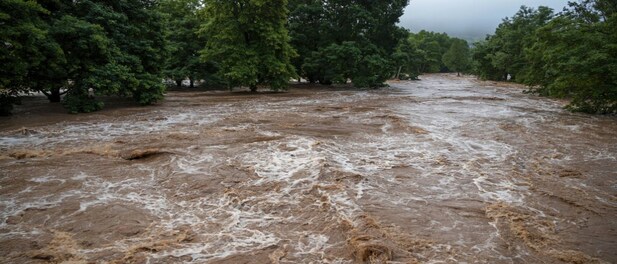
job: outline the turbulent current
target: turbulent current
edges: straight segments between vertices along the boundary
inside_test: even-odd
[[[36,119],[27,113],[0,120],[0,263],[449,263],[617,263],[617,118],[569,113],[562,109],[564,102],[523,94],[520,87],[445,75],[426,75],[420,81],[391,83],[389,88],[374,90],[297,86],[284,93],[266,93],[177,91],[168,93],[165,102],[146,108],[114,108],[94,114]]]

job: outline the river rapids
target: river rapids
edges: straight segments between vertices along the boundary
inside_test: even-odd
[[[168,92],[165,101],[155,106],[114,108],[93,114],[40,119],[31,116],[0,119],[0,263],[488,263],[617,263],[617,118],[576,114],[563,110],[564,102],[523,94],[521,87],[447,75],[424,75],[421,81],[391,82],[389,88],[374,90],[296,86],[284,93],[204,92],[189,90]]]

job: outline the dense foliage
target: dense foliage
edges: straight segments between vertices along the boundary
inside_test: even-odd
[[[287,14],[287,0],[206,0],[204,9],[205,21],[201,32],[209,37],[202,54],[204,61],[216,61],[221,70],[221,75],[230,87],[239,86],[249,86],[252,91],[256,91],[258,85],[266,85],[275,90],[285,88],[291,78],[297,76],[290,60],[297,55],[289,43],[289,36],[286,28]]]
[[[8,113],[20,93],[35,91],[44,93],[53,102],[62,101],[70,112],[88,112],[100,109],[103,105],[97,98],[103,95],[116,96],[132,96],[138,103],[149,104],[162,98],[164,78],[175,81],[178,86],[187,78],[192,86],[197,81],[226,84],[230,87],[247,86],[254,90],[259,86],[266,86],[274,90],[285,88],[291,78],[301,78],[323,84],[346,83],[350,80],[357,87],[381,87],[388,78],[402,75],[415,77],[422,72],[439,72],[463,69],[453,64],[446,65],[442,59],[454,41],[445,34],[422,31],[415,34],[396,26],[409,0],[383,1],[330,0],[279,0],[275,1],[257,0],[169,0],[107,1],[101,0],[59,1],[8,0],[0,3],[1,36],[6,48],[1,50],[0,58],[5,62],[0,70],[0,99],[2,112]]]
[[[443,56],[442,60],[446,67],[451,71],[457,72],[457,75],[460,76],[460,73],[465,71],[469,69],[470,63],[470,51],[468,43],[464,40],[458,39],[454,39],[450,47]]]
[[[495,80],[505,80],[509,74],[513,80],[530,86],[530,91],[541,95],[571,99],[570,109],[591,113],[617,113],[617,2],[609,0],[586,0],[579,3],[570,3],[568,8],[562,12],[555,15],[549,8],[543,7],[536,9],[524,7],[511,19],[505,19],[494,34],[484,42],[476,44],[473,56],[476,62],[476,72],[483,78]]]
[[[407,33],[407,37],[400,41],[393,56],[394,61],[399,68],[397,74],[399,76],[408,76],[412,79],[416,79],[419,74],[424,73],[449,72],[455,71],[458,72],[468,72],[470,63],[470,55],[468,43],[464,40],[451,37],[444,33],[427,32],[423,30],[417,33]]]
[[[27,74],[31,69],[41,64],[46,35],[44,28],[45,24],[41,17],[49,12],[34,1],[12,0],[0,1],[0,42],[2,46],[0,49],[0,61],[2,62],[0,68],[0,115],[8,115],[12,109],[14,104],[18,102],[17,94],[27,88],[26,82],[28,81]]]
[[[396,26],[409,0],[381,1],[326,0],[292,0],[289,5],[291,12],[289,19],[289,27],[293,46],[297,51],[299,55],[293,62],[299,74],[311,82],[318,82],[322,84],[345,83],[350,79],[356,87],[371,87],[380,86],[393,75],[395,66],[392,59],[393,54],[399,41],[406,36],[406,31]]]
[[[485,43],[476,43],[474,59],[478,61],[478,72],[481,77],[494,80],[507,80],[508,73],[513,80],[518,80],[521,75],[526,71],[527,61],[525,57],[525,51],[534,41],[534,32],[541,27],[545,25],[553,16],[553,10],[546,7],[542,7],[535,9],[523,6],[513,18],[505,18],[496,30],[494,35],[488,37]]]
[[[42,92],[53,102],[59,102],[62,94],[66,94],[63,102],[70,112],[89,112],[102,108],[102,102],[96,100],[93,95],[110,95],[131,96],[140,104],[149,104],[162,98],[164,87],[161,82],[161,67],[165,54],[161,15],[155,10],[153,1],[96,1],[92,0],[76,1],[37,1],[11,0],[3,1],[0,15],[2,31],[1,40],[5,45],[0,58],[8,63],[2,65],[0,86],[5,94],[14,95],[21,92],[34,91]]]
[[[52,102],[62,102],[70,112],[90,112],[103,108],[101,96],[127,96],[142,104],[150,104],[163,98],[164,79],[173,80],[179,85],[188,78],[191,88],[196,81],[233,87],[245,86],[254,91],[260,86],[276,90],[285,88],[292,77],[326,85],[351,82],[357,87],[380,87],[391,77],[416,79],[421,73],[444,72],[474,72],[482,78],[494,80],[510,80],[529,85],[529,91],[542,95],[572,99],[570,109],[594,113],[617,113],[617,3],[612,0],[584,0],[570,4],[564,11],[556,14],[547,7],[531,8],[523,7],[511,18],[504,19],[493,35],[474,45],[471,51],[467,42],[441,33],[422,31],[414,34],[396,25],[409,1],[309,0],[90,0],[71,1],[51,0],[2,0],[0,7],[0,115],[8,115],[23,93],[42,92]]]
[[[202,62],[200,58],[200,52],[207,41],[206,35],[198,33],[202,21],[199,16],[202,4],[201,0],[162,0],[159,9],[165,16],[166,21],[164,34],[167,41],[168,55],[165,61],[165,66],[163,72],[165,77],[174,81],[177,86],[181,86],[184,79],[188,79],[190,87],[194,87],[195,81],[200,80],[204,80],[210,84],[219,82],[214,75],[217,69],[212,62]]]

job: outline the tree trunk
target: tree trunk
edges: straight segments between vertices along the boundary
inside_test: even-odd
[[[460,77],[460,72],[457,72],[457,77]]]
[[[194,88],[194,80],[193,79],[189,79],[190,83],[190,88]]]
[[[175,80],[177,87],[181,87],[182,85],[182,80]]]
[[[250,91],[253,92],[257,92],[257,86],[255,85],[251,85],[250,87]]]
[[[50,92],[51,92],[50,94],[46,94],[47,97],[50,102],[55,103],[62,101],[61,100],[61,95],[60,88],[52,88]]]
[[[401,66],[398,68],[397,75],[396,73],[395,79],[399,79],[400,78],[400,74],[402,70],[403,66]]]

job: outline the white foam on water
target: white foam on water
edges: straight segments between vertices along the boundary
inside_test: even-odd
[[[542,217],[549,215],[526,204],[530,188],[513,179],[512,170],[518,160],[512,158],[522,155],[518,144],[511,145],[498,138],[506,133],[497,126],[505,119],[531,133],[557,120],[562,112],[559,103],[528,99],[499,88],[476,89],[467,84],[451,87],[453,83],[421,83],[403,89],[397,94],[386,95],[370,92],[336,92],[319,99],[304,98],[287,100],[257,99],[245,102],[223,103],[207,109],[174,109],[95,123],[64,123],[36,128],[37,132],[29,135],[0,134],[0,150],[33,146],[76,145],[160,133],[193,133],[231,115],[249,114],[247,123],[216,127],[224,131],[254,131],[257,135],[281,138],[245,144],[240,155],[228,157],[222,155],[228,146],[207,147],[196,145],[153,165],[132,165],[112,173],[135,173],[136,177],[101,177],[96,173],[83,171],[64,177],[32,174],[31,185],[17,194],[0,194],[0,228],[8,229],[6,219],[30,208],[53,208],[68,200],[79,200],[81,206],[73,214],[85,212],[97,206],[118,203],[130,205],[148,211],[156,220],[150,229],[163,233],[171,233],[181,227],[188,227],[198,240],[172,244],[161,251],[147,254],[148,262],[159,262],[168,257],[190,257],[192,263],[201,263],[287,244],[292,255],[304,263],[349,263],[347,259],[328,259],[325,252],[332,247],[343,247],[345,242],[332,243],[325,230],[279,230],[279,226],[310,222],[306,217],[289,213],[326,206],[328,219],[334,223],[343,220],[353,221],[364,214],[364,203],[416,214],[417,223],[431,232],[452,233],[465,227],[481,229],[488,224],[489,232],[476,241],[460,236],[451,241],[438,241],[428,250],[414,253],[432,263],[464,262],[479,253],[492,261],[517,262],[521,256],[504,256],[500,248],[501,235],[496,223],[471,220],[446,210],[443,219],[425,219],[419,212],[424,205],[470,200],[479,203],[502,203],[523,208]],[[258,123],[258,113],[268,114],[273,111],[289,111],[304,117],[331,116],[334,111],[348,122],[360,124],[381,124],[381,135],[357,131],[351,136],[317,138],[272,131],[266,125]],[[229,190],[200,193],[190,189],[189,183],[169,184],[176,177],[207,179],[218,175],[214,167],[231,165],[254,170],[255,175],[229,185]],[[379,100],[389,96],[408,96],[411,102],[390,105],[376,111],[354,112],[344,107],[322,112],[305,111],[310,105],[333,106],[352,105],[361,100]],[[107,250],[122,251],[153,238],[145,234],[119,241],[106,248],[79,250],[85,254]],[[426,134],[396,132],[390,122],[376,119],[383,111],[407,122],[412,127],[427,130]],[[37,191],[37,186],[69,183],[80,182],[78,189],[26,198]],[[584,160],[616,160],[617,154],[609,148],[598,147],[584,154]],[[36,236],[40,231],[23,226],[11,227],[11,231],[0,236]],[[339,184],[319,178],[329,172],[341,172],[355,176]],[[593,198],[608,206],[617,206],[609,194],[595,189]],[[454,248],[472,249],[456,256],[433,259],[435,252],[450,252]],[[584,124],[569,124],[560,128],[575,134],[589,128]],[[593,190],[577,179],[566,179],[570,187]],[[401,181],[392,171],[398,168],[410,168]],[[561,163],[578,158],[564,155],[549,160]],[[181,196],[191,191],[197,192],[189,200]],[[579,143],[571,142],[567,149],[579,147]]]
[[[201,126],[211,124],[221,119],[222,114],[214,112],[209,112],[205,110],[192,110],[189,112],[177,112],[161,111],[155,116],[150,113],[146,116],[137,115],[104,122],[84,123],[71,123],[67,122],[35,128],[37,133],[26,135],[17,134],[9,135],[0,135],[0,149],[20,148],[41,146],[46,147],[50,147],[69,144],[74,145],[79,145],[89,141],[111,141],[115,139],[122,139],[128,137],[162,132],[167,131],[178,126],[192,126],[190,127]]]
[[[306,241],[299,241],[295,248],[297,251],[297,255],[301,256],[304,255],[323,255],[324,251],[328,246],[327,241],[328,243],[329,237],[322,234],[305,234],[300,237],[306,237]]]
[[[171,163],[175,164],[173,173],[174,172],[178,173],[193,174],[206,173],[207,171],[203,170],[208,167],[206,165],[213,161],[213,157],[206,153],[198,156],[192,155],[178,158],[173,156]]]
[[[48,176],[46,176],[31,178],[29,181],[37,183],[46,183],[56,181],[60,182],[60,184],[62,184],[66,182],[66,180],[58,178],[54,176],[46,175]]]

